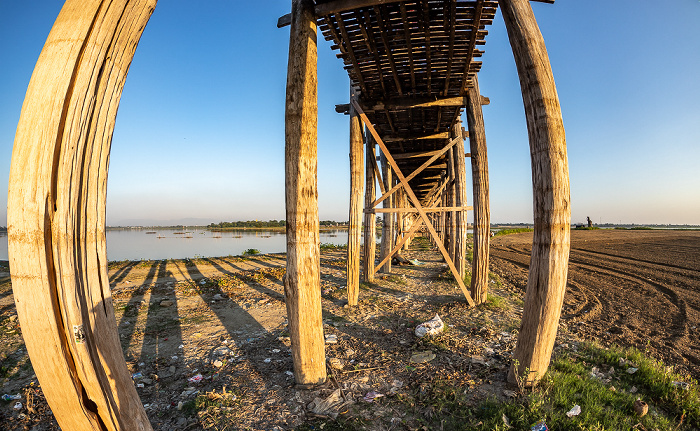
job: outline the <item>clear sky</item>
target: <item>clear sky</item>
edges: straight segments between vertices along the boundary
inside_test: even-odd
[[[113,142],[108,186],[107,221],[109,225],[199,223],[252,219],[284,219],[284,104],[289,28],[276,29],[277,18],[290,10],[290,0],[246,2],[227,0],[194,1],[161,0],[144,32],[123,92]],[[643,0],[559,0],[553,5],[532,3],[546,42],[560,98],[566,128],[571,182],[572,222],[584,222],[588,215],[596,222],[700,224],[700,3],[696,0],[668,0],[662,3]],[[484,109],[489,158],[492,222],[532,222],[532,194],[529,149],[519,82],[500,12],[489,29],[480,79],[481,92],[492,100]],[[0,1],[0,182],[7,184],[13,140],[26,88],[36,61],[62,3],[56,0]],[[319,37],[319,210],[321,219],[347,220],[349,185],[348,148],[348,117],[335,113],[333,105],[348,102],[348,76],[328,43]],[[0,225],[5,225],[7,189],[0,186]]]

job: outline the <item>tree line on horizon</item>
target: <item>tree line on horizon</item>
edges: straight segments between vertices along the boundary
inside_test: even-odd
[[[271,220],[267,221],[253,220],[248,221],[235,221],[227,222],[211,223],[208,227],[213,229],[234,228],[261,228],[282,227],[286,226],[286,220]],[[324,220],[319,222],[321,226],[339,226],[347,224],[346,222],[341,222],[329,220]]]

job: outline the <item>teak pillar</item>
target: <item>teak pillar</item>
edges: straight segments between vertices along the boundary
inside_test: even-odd
[[[458,140],[451,150],[452,151],[455,168],[455,206],[462,207],[467,205],[466,190],[466,175],[465,152],[464,141],[462,137],[462,123],[458,120],[453,127],[452,134],[452,138],[457,138]],[[462,210],[455,213],[456,224],[455,239],[455,256],[454,263],[459,274],[464,278],[466,271],[465,258],[466,252],[467,230],[467,212]]]
[[[456,207],[456,165],[454,155],[454,153],[451,149],[447,154],[447,171],[449,178],[449,184],[446,190],[447,194],[446,207]],[[453,262],[455,262],[456,252],[456,238],[457,228],[456,211],[445,212],[447,219],[447,224],[446,247]]]
[[[326,379],[326,370],[321,305],[318,201],[317,178],[317,32],[313,1],[308,0],[293,0],[286,94],[285,129],[285,160],[287,267],[284,286],[291,342],[295,381],[302,386],[323,383]]]
[[[531,260],[520,332],[514,353],[514,363],[509,374],[509,381],[514,384],[518,375],[528,384],[536,384],[548,369],[562,307],[566,284],[570,243],[570,201],[568,167],[565,134],[559,101],[544,41],[528,0],[499,0],[520,80],[526,116],[531,154],[533,190],[534,230]]]
[[[490,234],[489,184],[487,150],[481,100],[478,83],[475,76],[473,87],[468,90],[467,97],[466,113],[470,144],[473,194],[474,220],[473,236],[474,240],[471,283],[470,290],[475,303],[479,304],[487,301],[488,287],[488,278]]]
[[[393,225],[394,213],[388,212],[383,214],[383,221],[382,234],[380,246],[380,260],[384,260],[389,254],[393,247]],[[382,175],[386,190],[389,190],[393,187],[392,172],[387,162],[385,155],[382,153],[380,158],[381,162]],[[383,208],[392,208],[395,200],[395,195],[391,195],[383,201]],[[391,272],[391,258],[379,269],[383,272],[387,274]]]
[[[112,135],[122,90],[137,44],[156,4],[155,0],[101,2],[80,0],[67,0],[56,20],[38,60],[27,91],[16,133],[9,181],[8,212],[9,256],[14,297],[24,339],[34,370],[60,428],[73,431],[152,430],[131,378],[121,348],[110,292],[105,237],[106,182]]]
[[[376,245],[376,216],[374,212],[366,212],[364,218],[364,240],[363,263],[363,280],[369,283],[374,282]],[[366,136],[366,161],[365,159],[366,170],[365,209],[371,208],[376,196],[376,180],[374,172],[374,164],[376,161],[376,145],[372,136],[368,133]]]
[[[363,137],[361,120],[350,103],[350,147],[349,151],[350,167],[350,193],[348,239],[347,256],[347,282],[348,304],[353,306],[358,304],[359,294],[360,260],[361,251],[361,232],[363,209],[362,201],[364,188],[363,157]],[[357,98],[357,91],[351,88],[351,99]]]

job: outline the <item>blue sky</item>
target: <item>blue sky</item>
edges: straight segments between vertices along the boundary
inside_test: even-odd
[[[284,102],[289,28],[276,29],[277,18],[290,10],[290,0],[260,2],[160,0],[141,40],[123,93],[112,147],[107,206],[108,224],[171,224],[194,219],[202,223],[244,219],[280,219],[284,217]],[[563,111],[569,155],[573,222],[583,222],[588,215],[596,222],[700,224],[700,2],[693,0],[644,1],[560,0],[553,5],[532,3],[548,48]],[[519,83],[500,12],[489,29],[480,79],[481,92],[492,100],[484,109],[489,156],[492,222],[532,222],[532,195],[529,148]],[[0,1],[0,182],[7,184],[13,140],[25,92],[38,55],[62,4],[56,0]],[[348,152],[348,118],[334,112],[334,104],[348,102],[348,77],[328,43],[319,37],[319,210],[321,219],[346,220],[349,183]],[[0,186],[0,225],[5,225],[7,190]]]

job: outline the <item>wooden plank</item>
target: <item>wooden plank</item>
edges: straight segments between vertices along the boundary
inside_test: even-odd
[[[346,277],[348,301],[349,306],[354,306],[358,304],[359,294],[361,242],[362,212],[362,200],[364,189],[363,133],[360,118],[352,108],[350,115],[350,146],[349,150],[350,168],[350,195]],[[357,98],[356,90],[351,87],[351,100]]]
[[[330,1],[316,5],[315,9],[316,15],[321,16],[337,13],[360,8],[364,8],[388,4],[397,3],[404,0],[333,0],[335,1]]]
[[[396,154],[393,156],[395,160],[401,160],[413,158],[417,158],[430,157],[432,156],[440,153],[440,150],[433,150],[435,151],[419,152],[415,152],[399,154]]]
[[[460,88],[460,95],[466,94],[471,66],[473,62],[473,53],[477,40],[480,24],[481,26],[481,17],[483,9],[483,0],[478,0],[475,6],[473,22],[468,46],[467,61],[463,73],[463,79]]]
[[[383,17],[379,6],[375,6],[374,9],[376,17],[380,35],[384,46],[386,56],[388,60],[396,88],[397,93],[401,96],[403,95],[403,92],[399,77],[397,72],[396,67],[394,60],[392,49],[388,40],[387,35],[387,29],[385,29]]]
[[[425,107],[463,107],[466,103],[466,97],[461,96],[455,97],[414,97],[392,98],[369,105],[361,100],[360,103],[365,112],[372,112],[385,109],[396,110],[411,109]]]
[[[416,86],[416,82],[414,69],[413,54],[413,50],[411,38],[411,33],[409,27],[409,21],[407,16],[406,7],[404,3],[400,3],[400,9],[402,18],[402,22],[404,27],[404,37],[407,49],[408,56],[409,60],[409,68],[411,80],[411,90],[415,92]]]
[[[338,27],[343,37],[342,39],[346,51],[355,69],[358,73],[356,73],[356,77],[360,86],[362,92],[367,92],[366,87],[361,73],[359,73],[359,68],[358,62],[356,57],[354,51],[352,44],[349,39],[345,26],[344,22],[341,16],[336,13],[334,17],[338,25]]]
[[[124,359],[114,313],[108,276],[105,225],[107,182],[110,148],[118,107],[127,73],[142,33],[156,5],[155,0],[97,2],[67,0],[59,13],[38,59],[28,87],[15,137],[9,180],[8,205],[8,248],[13,294],[23,338],[34,372],[56,420],[63,430],[88,431],[152,430]]]
[[[405,179],[398,166],[381,140],[381,138],[356,101],[352,102],[366,127],[373,136],[380,148],[387,158],[388,162],[394,170],[398,180],[402,183],[408,197],[411,202],[418,211],[418,213],[426,225],[431,235],[436,240],[438,236],[427,215],[422,209],[420,202]],[[442,244],[438,242],[438,247],[442,254],[465,297],[470,306],[474,306],[474,302],[466,288],[463,281],[459,276],[450,257]]]
[[[287,266],[284,282],[285,300],[288,316],[295,381],[300,385],[313,385],[322,383],[326,380],[325,345],[321,308],[319,230],[317,180],[317,54],[315,19],[311,3],[305,0],[292,0],[292,10],[286,95],[285,128],[285,163]]]
[[[455,206],[459,207],[467,205],[467,200],[466,169],[465,158],[460,156],[464,153],[464,142],[461,136],[461,121],[457,121],[453,127],[453,136],[458,136],[458,141],[452,149],[455,166]],[[455,257],[455,265],[458,271],[463,277],[466,273],[466,256],[467,234],[467,218],[465,212],[457,212],[455,215],[457,228],[456,232]]]
[[[521,327],[514,353],[514,360],[508,379],[513,383],[519,381],[532,386],[547,372],[557,332],[566,286],[570,241],[571,208],[566,142],[560,105],[552,72],[544,41],[528,0],[499,0],[520,80],[528,130],[532,166],[534,226],[532,251]]]

